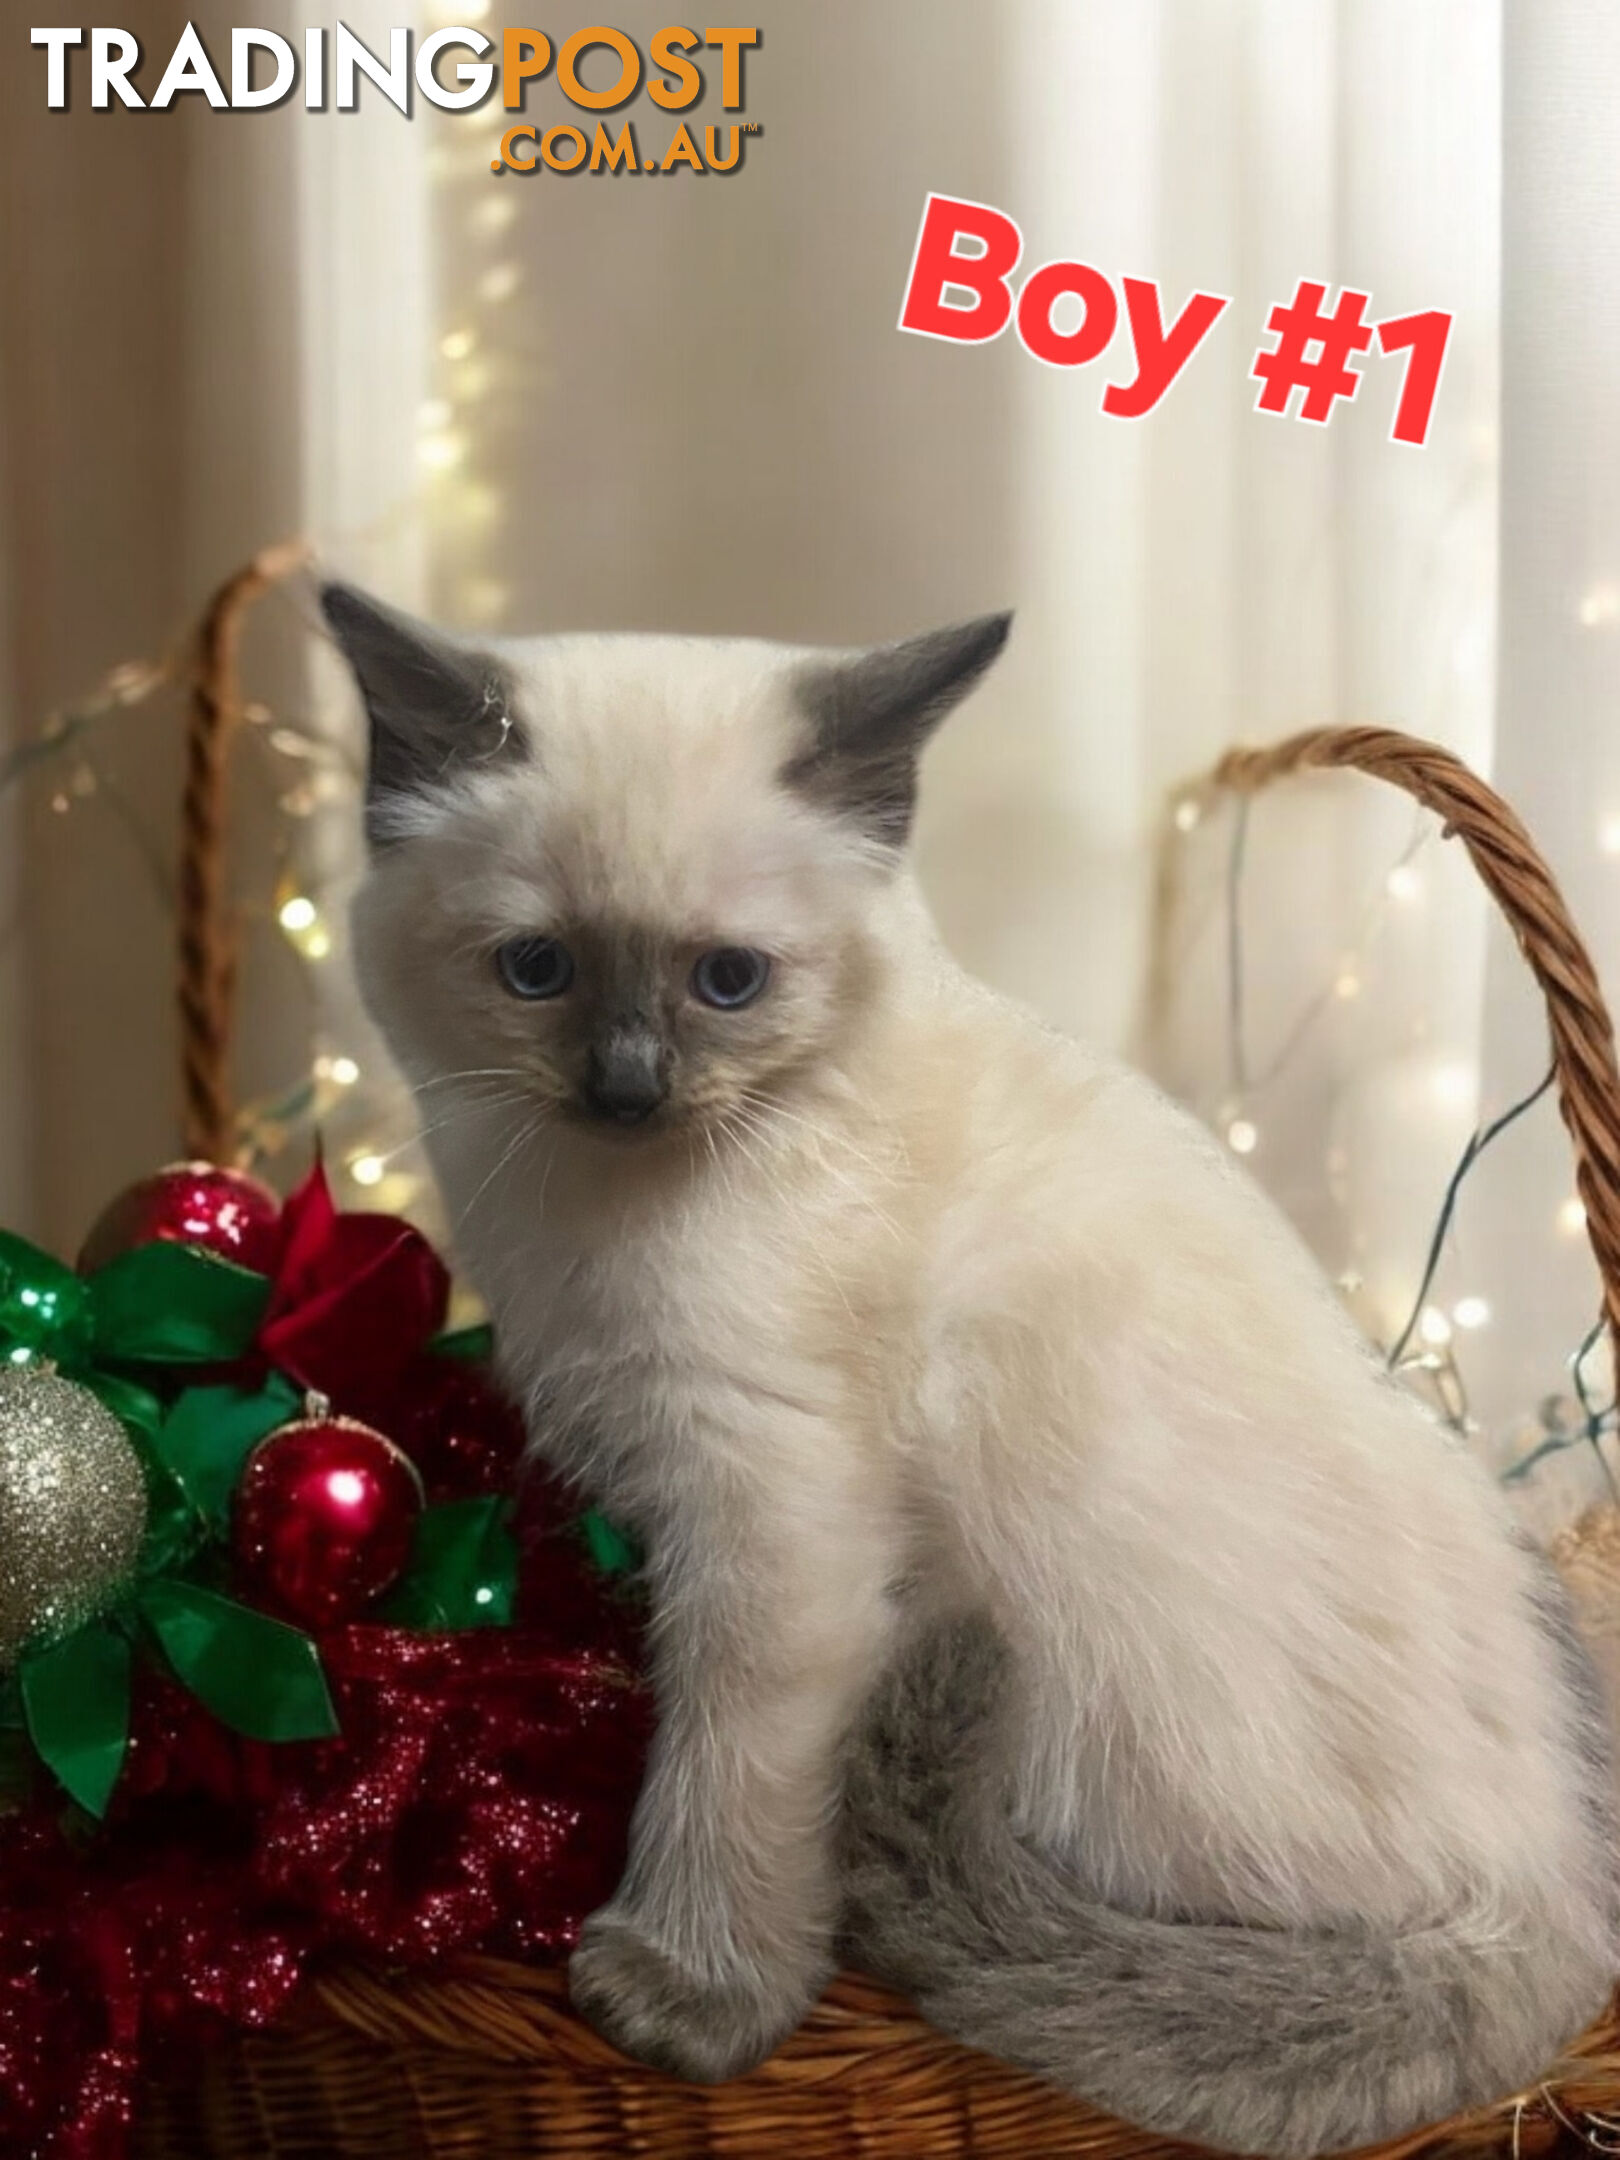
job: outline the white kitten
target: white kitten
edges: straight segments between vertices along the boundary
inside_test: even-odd
[[[1130,1072],[1056,1037],[958,972],[936,942],[903,853],[921,741],[1000,650],[1004,617],[858,656],[638,637],[519,640],[476,652],[333,586],[324,601],[371,711],[373,865],[355,914],[366,995],[422,1102],[430,1152],[537,1446],[647,1541],[661,1725],[619,1894],[589,1924],[569,1976],[580,2009],[632,2053],[702,2079],[746,2070],[796,2024],[840,1953],[909,1989],[936,2022],[1152,2127],[1279,2154],[1385,2137],[1528,2080],[1602,2003],[1618,1957],[1603,1740],[1554,1589],[1480,1469],[1377,1367],[1278,1214],[1191,1121]]]

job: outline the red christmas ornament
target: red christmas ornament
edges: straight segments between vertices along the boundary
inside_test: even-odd
[[[231,1542],[244,1576],[263,1597],[306,1626],[319,1629],[356,1616],[395,1582],[406,1562],[423,1500],[422,1482],[408,1458],[385,1436],[353,1419],[332,1415],[322,1399],[312,1397],[308,1415],[269,1434],[250,1454],[235,1493]]]
[[[79,1272],[89,1275],[127,1251],[162,1240],[198,1245],[257,1273],[273,1274],[281,1246],[280,1201],[266,1184],[242,1171],[201,1162],[174,1164],[127,1188],[108,1205],[88,1235],[78,1261]]]

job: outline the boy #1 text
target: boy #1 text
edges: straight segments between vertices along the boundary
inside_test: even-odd
[[[1089,264],[1058,260],[1031,270],[1015,297],[1012,279],[1023,251],[1022,233],[1013,218],[988,205],[931,193],[925,205],[897,327],[912,334],[961,343],[989,343],[1013,324],[1025,352],[1047,365],[1078,369],[1106,352],[1118,326],[1121,302],[1111,279]],[[1382,353],[1407,355],[1390,440],[1420,446],[1425,439],[1444,364],[1453,316],[1433,309],[1366,323],[1370,294],[1346,288],[1330,311],[1325,283],[1300,278],[1291,301],[1272,306],[1265,326],[1277,342],[1256,352],[1249,373],[1262,384],[1255,410],[1287,415],[1296,391],[1304,393],[1294,417],[1325,425],[1336,401],[1354,399],[1362,378],[1352,359],[1376,343]],[[1112,382],[1102,392],[1101,411],[1113,418],[1141,419],[1160,403],[1230,304],[1228,296],[1196,290],[1167,325],[1157,281],[1125,275],[1120,281],[1136,370],[1130,381]],[[1071,324],[1060,328],[1056,311],[1066,301]]]

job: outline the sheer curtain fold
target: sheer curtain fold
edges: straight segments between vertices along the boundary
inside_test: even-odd
[[[1029,794],[1027,864],[986,961],[1069,1027],[1147,1051],[1173,1086],[1253,1146],[1252,1160],[1334,1270],[1359,1276],[1366,1321],[1388,1331],[1412,1290],[1440,1186],[1481,1100],[1484,911],[1467,873],[1430,850],[1389,899],[1384,882],[1411,835],[1410,811],[1356,783],[1292,786],[1254,808],[1239,899],[1247,999],[1235,1044],[1225,989],[1226,820],[1185,840],[1175,968],[1148,966],[1154,858],[1167,791],[1229,746],[1331,721],[1409,726],[1488,763],[1492,739],[1500,135],[1498,10],[1463,0],[1428,7],[1177,0],[1158,8],[1076,8],[1030,0],[1015,11],[1026,74],[1012,78],[1015,103],[1032,118],[1022,184],[1041,241],[1113,272],[1152,270],[1172,311],[1196,288],[1228,296],[1227,311],[1161,409],[1134,426],[1103,419],[1092,384],[1025,367],[1018,496],[1033,683],[1043,701],[1044,784]],[[1421,450],[1389,442],[1400,364],[1368,353],[1356,401],[1336,406],[1329,429],[1256,413],[1251,366],[1270,313],[1304,278],[1369,292],[1368,320],[1439,306],[1454,314],[1443,394]],[[964,757],[947,769],[965,804],[991,776]],[[1138,1026],[1142,984],[1176,997]],[[948,921],[956,862],[936,865]],[[952,833],[971,860],[972,828],[964,812]]]
[[[1505,22],[1501,541],[1502,560],[1496,777],[1544,847],[1614,1000],[1620,973],[1620,405],[1615,396],[1615,354],[1620,351],[1620,14],[1600,0],[1509,0]],[[1553,1115],[1528,1121],[1474,1200],[1477,1241],[1492,1292],[1511,1323],[1480,1342],[1498,1396],[1522,1404],[1570,1385],[1562,1364],[1597,1311],[1597,1281],[1578,1226],[1565,1134]],[[1502,942],[1492,953],[1485,1012],[1485,1060],[1503,1092],[1530,1076],[1540,1055],[1538,1016],[1517,955]],[[1547,1477],[1547,1506],[1565,1508],[1609,1491],[1591,1455],[1579,1450]],[[1592,1384],[1605,1401],[1606,1348],[1600,1345]]]
[[[81,81],[67,112],[47,111],[31,54],[0,76],[0,444],[0,562],[8,605],[0,744],[22,740],[120,663],[174,654],[211,589],[262,546],[302,531],[410,599],[412,549],[421,550],[414,433],[428,359],[421,291],[429,269],[425,235],[408,213],[425,188],[415,130],[394,113],[307,114],[298,100],[252,115],[216,113],[194,95],[164,115],[92,108]],[[180,785],[178,700],[102,727],[91,760],[0,803],[0,1219],[70,1253],[110,1193],[178,1152],[178,1094],[169,901]],[[243,1098],[280,1093],[308,1066],[309,996],[265,906],[286,855],[275,807],[280,776],[258,742],[240,744],[231,847],[245,893],[237,1078]],[[245,662],[248,691],[301,724],[330,686],[311,686],[308,595],[286,591],[255,611]],[[218,66],[228,69],[235,12],[222,0],[200,0],[189,10]],[[189,11],[155,0],[139,24],[149,57],[172,49]],[[343,18],[384,49],[389,12],[381,0],[357,0]],[[256,20],[298,41],[310,10],[270,0]],[[25,972],[5,943],[10,898]],[[336,844],[337,821],[310,836],[318,853]]]

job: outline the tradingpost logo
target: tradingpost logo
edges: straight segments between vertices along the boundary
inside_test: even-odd
[[[184,96],[200,97],[216,111],[272,110],[299,96],[309,112],[358,109],[364,84],[410,119],[416,97],[447,111],[477,111],[498,92],[504,114],[523,114],[529,86],[548,79],[582,118],[543,126],[522,119],[506,126],[490,168],[494,173],[732,173],[743,167],[746,144],[764,129],[740,119],[716,126],[688,120],[713,86],[727,115],[745,110],[745,62],[762,41],[758,26],[664,27],[641,46],[622,30],[598,24],[578,29],[559,41],[540,29],[512,26],[492,35],[472,26],[448,26],[418,40],[408,26],[388,30],[386,53],[374,50],[345,25],[305,28],[298,43],[276,31],[252,25],[231,29],[229,59],[212,55],[195,25],[188,22],[161,65],[121,26],[43,26],[30,29],[30,43],[43,51],[47,106],[60,111],[86,95],[92,110],[168,111]],[[639,121],[626,108],[645,97]]]

